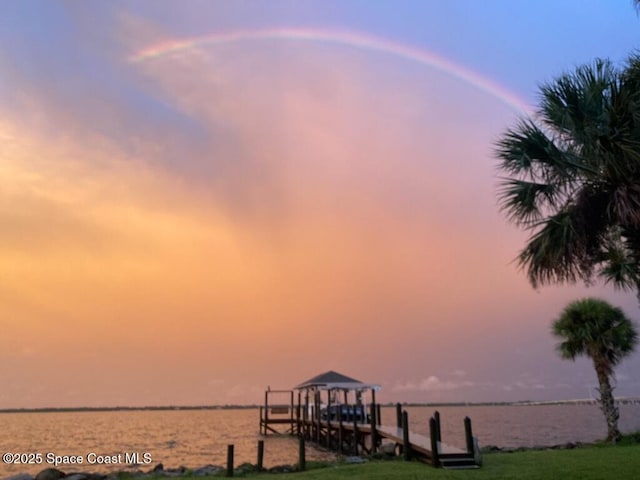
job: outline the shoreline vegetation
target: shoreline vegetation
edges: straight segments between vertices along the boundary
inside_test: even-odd
[[[77,412],[98,412],[121,411],[158,411],[181,410],[233,410],[258,409],[262,405],[256,404],[247,405],[237,404],[229,404],[225,405],[167,406],[126,406],[78,407],[49,407],[27,408],[0,408],[0,413],[32,413]],[[568,400],[534,401],[496,402],[450,402],[400,403],[404,407],[444,407],[509,406],[533,406],[556,405],[598,405],[599,401],[595,399],[570,399]],[[640,397],[620,397],[615,399],[617,404],[640,404]],[[394,407],[396,403],[384,403],[381,407]]]

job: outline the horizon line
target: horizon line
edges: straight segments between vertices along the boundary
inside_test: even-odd
[[[140,410],[205,410],[228,409],[248,409],[261,407],[260,402],[250,404],[223,404],[201,405],[165,405],[155,406],[151,405],[143,406],[95,406],[53,407],[32,407],[0,408],[0,413],[78,412],[87,411],[112,411],[123,410],[127,411]],[[410,402],[380,402],[379,406],[392,406],[398,403],[405,406],[506,406],[515,405],[530,406],[556,404],[591,403],[598,403],[599,399],[585,398],[577,399],[543,400],[495,401],[458,401]],[[619,402],[640,402],[640,395],[634,396],[621,396],[614,399]]]

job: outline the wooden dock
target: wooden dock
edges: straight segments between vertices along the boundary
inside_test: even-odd
[[[356,455],[372,455],[381,451],[383,444],[387,443],[386,452],[392,445],[394,454],[403,456],[407,460],[417,460],[435,467],[454,468],[478,468],[478,454],[472,434],[471,421],[467,416],[464,420],[466,450],[445,443],[441,440],[439,412],[436,411],[430,420],[429,436],[410,431],[407,411],[397,404],[396,409],[399,422],[397,426],[381,425],[379,421],[380,415],[380,405],[372,405],[366,423],[359,419],[342,419],[338,413],[338,420],[323,419],[319,411],[310,410],[309,415],[305,415],[301,405],[286,405],[278,404],[260,407],[260,433],[264,435],[273,434],[288,434],[301,437],[318,445],[341,454]]]

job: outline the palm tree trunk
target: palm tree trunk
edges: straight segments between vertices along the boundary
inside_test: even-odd
[[[611,386],[607,368],[602,365],[601,363],[594,360],[594,364],[599,382],[600,402],[600,406],[606,420],[608,432],[607,440],[615,443],[620,440],[621,436],[617,424],[619,417],[619,412],[617,407],[616,407],[613,395],[613,389]]]

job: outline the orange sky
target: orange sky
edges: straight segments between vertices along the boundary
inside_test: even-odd
[[[283,389],[330,368],[383,386],[382,401],[493,400],[585,396],[592,374],[586,361],[576,365],[556,359],[548,325],[566,302],[585,292],[584,287],[547,288],[535,293],[512,262],[526,236],[507,223],[497,210],[492,142],[516,116],[503,102],[445,73],[389,56],[332,45],[266,42],[233,44],[199,49],[125,66],[135,87],[152,93],[158,114],[146,117],[130,104],[101,100],[88,84],[77,93],[89,103],[73,102],[26,82],[18,108],[3,107],[0,117],[0,303],[3,307],[0,341],[0,407],[260,403],[265,385]],[[595,288],[588,293],[604,295],[636,315],[635,297]],[[640,394],[640,385],[630,382],[626,394]]]

